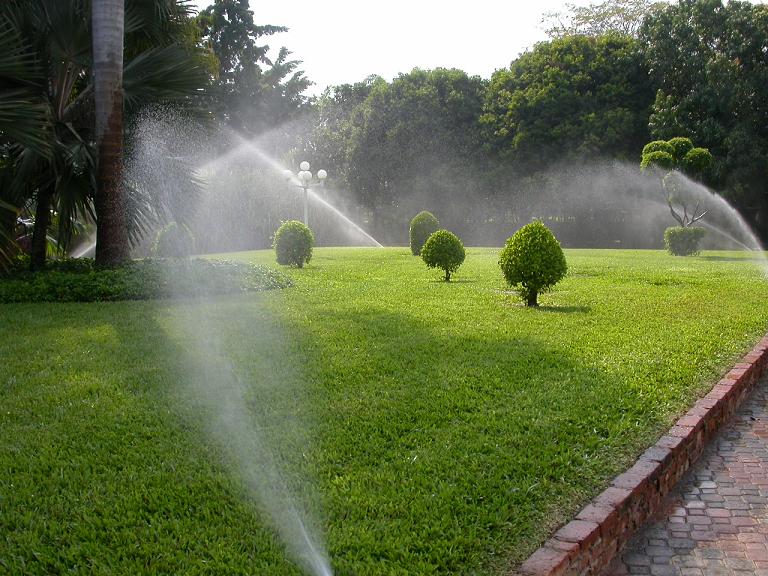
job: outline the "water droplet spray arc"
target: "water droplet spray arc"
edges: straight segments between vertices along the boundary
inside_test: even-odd
[[[218,158],[203,165],[198,171],[200,177],[206,179],[208,173],[215,169],[217,165],[245,153],[256,157],[261,161],[265,163],[278,175],[285,175],[286,167],[260,149],[256,143],[238,135],[236,137],[238,145],[228,152]],[[355,240],[361,241],[364,245],[381,248],[383,245],[339,209],[311,188],[307,188],[307,192],[311,201],[324,209],[347,228],[349,236]],[[304,186],[294,173],[290,180],[290,184],[299,187]]]

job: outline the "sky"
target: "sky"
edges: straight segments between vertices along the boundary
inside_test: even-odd
[[[307,93],[315,95],[321,93],[326,86],[357,82],[374,73],[389,80],[416,67],[427,69],[441,67],[462,69],[469,74],[489,78],[494,70],[506,67],[521,53],[546,37],[541,21],[543,12],[563,11],[566,2],[559,0],[538,0],[531,2],[516,0],[478,0],[454,3],[434,0],[394,0],[371,2],[348,0],[325,0],[321,2],[305,0],[260,2],[251,0],[250,5],[256,24],[270,24],[288,27],[290,31],[261,39],[274,50],[285,45],[292,53],[292,58],[303,62],[301,66],[308,78],[315,83]],[[211,0],[196,0],[193,4],[202,9],[210,4]],[[571,0],[572,4],[587,5],[595,0]]]

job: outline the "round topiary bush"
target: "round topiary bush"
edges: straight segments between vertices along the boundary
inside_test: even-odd
[[[410,222],[409,235],[410,247],[413,255],[417,256],[420,255],[422,248],[427,240],[433,233],[439,229],[439,221],[433,214],[427,211],[422,211],[415,216]]]
[[[518,230],[507,242],[500,255],[499,264],[508,283],[513,287],[517,287],[519,293],[529,307],[538,306],[538,294],[549,289],[564,277],[567,271],[567,265],[563,251],[552,232],[541,221],[534,221]]]
[[[294,220],[283,222],[274,235],[273,247],[275,248],[277,262],[282,265],[291,265],[301,268],[311,259],[314,242],[314,237],[311,229],[301,222]]]
[[[454,234],[447,230],[443,229],[435,232],[429,236],[421,249],[421,256],[423,260],[429,268],[439,268],[443,270],[445,274],[444,278],[446,282],[450,281],[451,274],[455,272],[463,262],[465,258],[465,249],[460,239]]]
[[[699,253],[699,244],[706,232],[704,228],[700,227],[684,227],[676,226],[665,229],[664,240],[665,246],[670,254],[678,256],[684,256],[695,255]]]
[[[673,155],[663,151],[652,151],[642,156],[640,167],[643,172],[650,167],[654,167],[663,170],[670,170],[674,168],[675,162]]]
[[[151,256],[159,258],[181,258],[188,257],[195,253],[195,237],[184,223],[170,222],[158,232],[154,243],[151,249]]]
[[[656,140],[648,143],[643,147],[642,151],[641,156],[645,156],[652,153],[657,152],[661,152],[666,153],[674,157],[675,151],[675,147],[667,141],[660,140]]]

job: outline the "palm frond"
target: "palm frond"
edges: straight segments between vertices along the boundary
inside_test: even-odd
[[[188,51],[176,45],[150,49],[141,53],[125,66],[123,75],[124,99],[127,107],[134,108],[150,103],[184,100],[200,92],[208,80],[207,72],[200,63],[191,57]]]

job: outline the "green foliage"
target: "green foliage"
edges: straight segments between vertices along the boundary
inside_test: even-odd
[[[668,141],[660,140],[656,140],[646,144],[642,150],[642,155],[643,157],[654,152],[663,152],[669,154],[673,159],[675,155],[675,150],[673,146]]]
[[[439,221],[431,212],[423,211],[413,217],[410,223],[409,230],[409,240],[411,253],[416,256],[420,255],[422,248],[427,240],[433,233],[439,229]]]
[[[654,3],[650,0],[604,0],[584,6],[580,6],[570,3],[565,4],[567,11],[544,13],[542,23],[548,27],[544,31],[552,38],[561,38],[570,36],[581,35],[597,37],[612,33],[630,36],[636,36],[647,14],[653,9]]]
[[[720,0],[692,0],[682,2],[660,3],[658,9],[649,14],[642,28],[640,37],[649,67],[653,72],[649,79],[658,90],[649,123],[653,137],[668,138],[681,134],[690,135],[694,142],[710,150],[715,158],[706,178],[709,184],[722,192],[745,216],[763,238],[768,237],[768,197],[765,193],[765,183],[768,178],[768,93],[765,89],[768,67],[764,49],[768,42],[768,9],[765,5],[751,2],[727,2]]]
[[[98,270],[91,259],[69,259],[49,262],[45,270],[33,273],[28,271],[28,258],[18,258],[11,272],[0,279],[0,303],[25,302],[81,302],[137,300],[241,293],[289,287],[292,283],[287,277],[266,267],[216,260],[195,259],[191,260],[136,260],[116,268]]]
[[[188,257],[195,253],[195,240],[194,236],[187,226],[183,223],[179,224],[175,222],[171,222],[158,231],[156,238],[151,251],[153,257],[163,258],[172,257]]]
[[[444,278],[446,282],[450,281],[451,274],[455,272],[464,261],[465,257],[465,249],[460,239],[454,234],[447,230],[444,229],[436,231],[429,236],[421,249],[421,255],[422,259],[429,268],[441,268],[445,273]]]
[[[276,254],[277,262],[282,265],[289,265],[301,268],[311,260],[314,243],[314,236],[311,230],[306,225],[299,221],[293,220],[285,222],[279,227],[274,236],[273,246]]]
[[[272,59],[268,56],[269,45],[259,43],[263,38],[288,30],[282,26],[255,24],[253,11],[249,6],[249,0],[216,0],[199,13],[197,21],[202,33],[204,42],[210,47],[218,62],[218,68],[214,85],[215,98],[209,104],[218,120],[241,133],[257,134],[296,118],[309,102],[303,93],[312,84],[298,68],[301,62],[289,59],[290,53],[286,47],[280,47],[276,58]]]
[[[2,2],[0,8],[0,86],[12,88],[0,94],[1,164],[6,164],[0,172],[0,205],[10,205],[18,214],[34,205],[39,206],[38,215],[56,213],[56,242],[65,250],[76,233],[78,222],[95,220],[94,207],[96,168],[93,134],[94,110],[90,3],[79,0],[49,0],[37,2]],[[208,83],[207,71],[200,65],[202,49],[188,36],[191,24],[189,5],[165,0],[124,0],[126,13],[123,82],[126,114],[135,114],[140,108],[160,102],[187,107]],[[133,242],[141,238],[143,222],[170,207],[156,195],[141,202],[128,202],[126,214]],[[35,217],[35,236],[45,238],[51,225],[50,218]],[[44,260],[44,242],[36,242],[34,261]],[[3,124],[10,121],[16,125],[10,131]],[[27,116],[23,122],[13,120],[20,114]],[[0,221],[0,236],[8,232]]]
[[[678,256],[687,256],[699,254],[699,244],[706,232],[705,228],[697,227],[687,227],[678,226],[667,228],[664,233],[664,240],[665,246],[670,254]]]
[[[672,147],[673,151],[672,155],[674,158],[676,163],[680,164],[688,152],[693,148],[693,144],[690,138],[680,137],[674,137],[667,142]]]
[[[513,161],[524,174],[543,169],[558,160],[600,155],[630,159],[647,139],[647,110],[653,100],[653,91],[647,80],[647,73],[635,39],[625,36],[607,35],[598,37],[572,36],[537,44],[532,51],[524,53],[506,69],[495,71],[487,90],[482,122],[486,128],[485,140],[502,159]]]
[[[675,164],[674,157],[666,151],[656,150],[643,155],[640,163],[641,170],[645,170],[649,168],[658,168],[662,170],[670,170],[674,168]]]
[[[329,168],[335,174],[343,174],[348,186],[361,204],[377,208],[392,205],[407,195],[434,193],[436,182],[444,193],[453,192],[449,183],[479,180],[482,176],[484,153],[482,149],[478,119],[482,111],[484,83],[479,77],[471,77],[461,70],[439,68],[432,70],[415,69],[408,73],[401,74],[389,83],[376,76],[356,85],[340,87],[339,91],[327,94],[321,99],[322,123],[317,136],[333,134],[321,147],[333,161]],[[465,195],[467,189],[457,186],[455,193]]]
[[[548,290],[563,278],[568,270],[564,254],[558,242],[550,230],[539,220],[524,226],[508,239],[500,255],[499,264],[506,280],[513,287],[517,287],[521,297],[525,299],[527,306],[538,306],[537,297],[540,292]]]
[[[691,148],[682,159],[681,164],[685,172],[691,174],[699,176],[713,164],[713,157],[709,150],[702,148]]]

